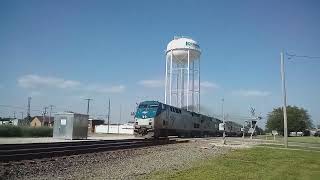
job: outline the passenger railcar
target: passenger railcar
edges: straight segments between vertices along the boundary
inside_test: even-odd
[[[135,136],[142,136],[148,138],[154,138],[171,136],[188,137],[220,136],[222,131],[219,131],[219,124],[223,122],[218,119],[207,116],[175,107],[156,101],[144,101],[139,104],[136,111],[135,116],[135,125],[134,132]],[[232,123],[226,123],[227,127],[232,124],[227,134],[233,135],[236,128]]]
[[[225,131],[227,136],[242,136],[242,126],[239,124],[232,121],[226,121],[225,124]]]

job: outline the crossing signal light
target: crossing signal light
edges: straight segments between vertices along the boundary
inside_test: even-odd
[[[258,122],[256,120],[252,120],[252,124],[253,126]]]

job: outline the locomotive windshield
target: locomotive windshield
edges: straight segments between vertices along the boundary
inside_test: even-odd
[[[146,104],[140,104],[138,108],[147,108],[149,106]]]
[[[158,108],[159,105],[157,104],[148,104],[150,105],[146,104],[141,104],[137,107],[140,108]]]
[[[160,112],[159,106],[159,102],[152,101],[150,102],[146,101],[148,102],[144,102],[140,103],[137,109],[137,111],[135,117],[138,118],[151,118],[156,116],[158,112]]]

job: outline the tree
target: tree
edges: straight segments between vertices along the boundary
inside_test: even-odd
[[[265,133],[263,129],[257,126],[256,127],[255,131],[256,133],[256,134],[260,135],[264,135]]]
[[[291,132],[304,131],[305,129],[309,129],[313,127],[312,120],[311,122],[310,116],[307,111],[308,110],[294,106],[287,106],[287,121],[288,133]],[[273,109],[273,111],[268,114],[267,127],[269,131],[273,130],[277,130],[280,134],[283,134],[283,112],[282,107],[278,107],[278,108]]]

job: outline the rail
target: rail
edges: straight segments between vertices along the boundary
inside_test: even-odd
[[[151,146],[176,143],[176,140],[164,139],[159,140],[137,139],[127,139],[125,140],[108,140],[88,141],[66,142],[44,143],[39,143],[17,144],[4,144],[0,145],[0,162],[6,162],[15,161],[36,159],[57,157],[60,156],[66,156],[79,154],[90,153],[105,151],[111,151],[123,149],[127,149],[144,147]]]

